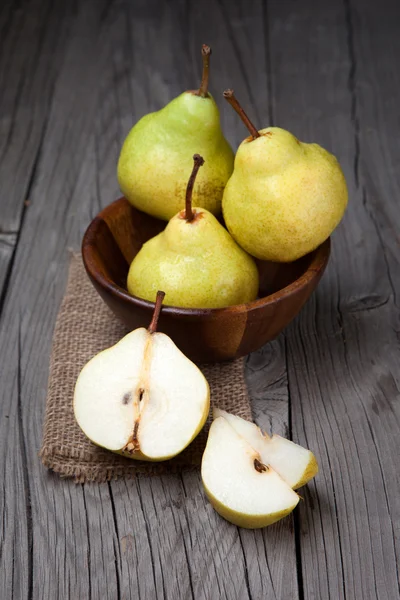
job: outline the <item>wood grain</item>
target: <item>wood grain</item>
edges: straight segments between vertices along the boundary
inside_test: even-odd
[[[357,30],[361,38],[368,33],[373,40],[378,22],[381,37],[387,34],[380,17],[383,6],[369,5],[370,23],[354,26],[350,5],[311,3],[284,3],[272,2],[269,6],[269,15],[274,24],[271,34],[271,63],[275,121],[292,130],[302,139],[318,141],[337,155],[343,166],[349,184],[350,204],[344,222],[333,238],[333,260],[321,285],[313,299],[286,333],[287,355],[293,434],[296,440],[312,448],[320,461],[321,473],[307,490],[300,512],[300,542],[304,597],[372,599],[398,597],[394,524],[398,522],[398,503],[388,499],[397,497],[396,468],[399,456],[397,442],[399,416],[398,393],[390,353],[398,362],[398,341],[393,326],[398,317],[382,245],[371,212],[367,210],[361,182],[361,158],[364,146],[360,138],[359,98],[366,98],[357,82],[358,71],[354,43]],[[385,139],[391,135],[389,128],[382,136],[386,151],[391,153]],[[370,53],[368,64],[379,63]],[[388,240],[394,241],[392,232],[385,231]],[[364,165],[366,174],[370,172],[368,160]],[[296,43],[301,31],[302,43]],[[385,196],[389,206],[393,199]]]
[[[0,234],[0,294],[4,289],[3,296],[3,301],[0,301],[0,315],[1,313],[1,307],[3,303],[5,295],[12,265],[12,261],[17,240],[17,234]]]
[[[0,205],[0,283],[5,291],[0,333],[0,377],[2,384],[0,411],[0,524],[0,599],[35,600],[40,598],[175,599],[332,599],[392,600],[398,596],[399,523],[398,448],[399,420],[398,205],[399,180],[397,118],[399,37],[397,2],[349,0],[342,3],[294,2],[184,2],[87,0],[83,3],[24,1],[1,5],[0,112]],[[247,374],[255,418],[265,429],[291,436],[315,450],[322,469],[315,482],[301,492],[305,499],[294,521],[287,519],[263,531],[241,531],[219,518],[204,498],[198,474],[81,487],[46,472],[36,457],[40,446],[52,330],[65,283],[69,247],[78,248],[86,226],[97,212],[118,195],[115,169],[119,148],[131,125],[147,111],[157,109],[183,90],[196,86],[200,75],[199,47],[203,41],[213,46],[211,89],[220,106],[223,125],[234,147],[246,134],[240,121],[218,97],[224,87],[233,87],[252,118],[261,126],[272,122],[288,128],[306,141],[316,140],[339,156],[349,183],[351,205],[333,240],[333,258],[319,290],[286,333],[247,359]],[[30,207],[22,209],[29,190]]]
[[[192,71],[185,58],[186,38],[175,36],[185,67],[180,69],[169,52],[154,53],[145,64],[141,59],[149,41],[143,38],[143,22],[147,22],[148,32],[166,49],[177,24],[175,11],[153,2],[133,8],[131,4],[118,3],[111,12],[106,3],[90,2],[81,5],[74,17],[64,59],[54,89],[41,152],[30,196],[31,202],[20,237],[4,309],[4,325],[0,339],[3,392],[2,408],[8,417],[0,422],[0,443],[4,458],[1,475],[6,486],[1,515],[3,519],[1,569],[7,576],[0,581],[1,598],[77,597],[82,598],[188,598],[275,598],[284,593],[297,598],[297,578],[293,530],[289,519],[265,532],[241,532],[218,517],[204,498],[198,474],[130,483],[119,482],[104,486],[79,486],[46,473],[36,458],[40,443],[52,329],[65,282],[68,246],[77,246],[89,219],[116,194],[115,170],[118,148],[127,129],[146,110],[165,103],[171,96],[189,85],[180,74]],[[248,26],[259,22],[258,6],[252,6]],[[169,82],[161,84],[165,75],[163,60],[169,60]],[[282,405],[281,419],[287,419],[287,403]],[[261,359],[257,368],[263,364],[268,378],[269,365]],[[264,47],[252,51],[261,57]],[[217,16],[221,25],[224,17],[222,11]],[[133,97],[126,95],[131,85]],[[149,87],[148,96],[140,94]],[[17,374],[12,366],[20,364]],[[218,67],[214,76],[218,80]]]
[[[100,77],[108,21],[101,23],[101,11],[105,4],[91,2],[84,5],[76,15],[74,23],[74,35],[67,46],[63,70],[59,75],[55,91],[36,179],[32,187],[32,201],[21,233],[3,314],[0,342],[2,360],[1,369],[2,390],[1,449],[2,453],[1,476],[4,491],[0,508],[2,542],[0,592],[2,598],[78,597],[89,598],[98,573],[105,579],[107,570],[113,563],[108,555],[103,566],[91,561],[90,540],[97,549],[100,537],[92,538],[93,520],[99,528],[100,519],[106,531],[114,531],[112,511],[108,511],[98,520],[85,509],[84,490],[51,477],[41,466],[37,455],[40,444],[51,334],[65,279],[68,244],[78,245],[83,226],[79,229],[79,212],[83,197],[86,208],[90,206],[91,196],[86,196],[85,177],[92,178],[90,167],[93,156],[87,142],[94,118],[93,111],[96,101],[96,82]],[[111,585],[107,592],[101,585],[101,595],[115,599]]]
[[[57,7],[48,0],[33,0],[28,3],[10,2],[3,3],[0,19],[0,116],[0,179],[2,183],[0,193],[1,210],[0,217],[0,232],[10,233],[18,231],[24,210],[24,201],[28,200],[43,141],[53,89],[68,33],[72,10],[68,3],[59,2]]]

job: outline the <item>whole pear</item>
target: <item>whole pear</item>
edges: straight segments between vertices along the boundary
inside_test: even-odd
[[[146,300],[152,300],[158,288],[166,291],[169,305],[188,308],[219,308],[249,302],[256,299],[259,285],[257,266],[254,261],[243,249],[239,247],[226,230],[210,212],[203,208],[192,208],[191,203],[192,189],[197,172],[204,161],[199,155],[194,155],[194,166],[187,188],[185,210],[181,211],[170,220],[164,231],[145,243],[131,263],[127,282],[128,292]]]
[[[316,143],[302,143],[288,131],[277,127],[270,127],[257,131],[238,103],[231,90],[227,90],[223,95],[241,116],[252,134],[240,144],[235,158],[234,171],[226,186],[223,197],[223,214],[226,225],[233,238],[250,254],[260,259],[281,262],[293,261],[312,251],[328,238],[343,216],[348,200],[346,181],[337,159]]]
[[[211,51],[208,46],[203,45],[203,78],[199,90],[186,91],[173,100],[162,109],[144,116],[131,130],[123,145],[118,163],[118,179],[121,190],[130,203],[138,209],[158,218],[168,220],[180,210],[184,203],[187,175],[191,162],[191,156],[197,151],[205,157],[206,165],[199,178],[193,200],[195,206],[203,207],[216,215],[220,213],[223,190],[233,170],[234,155],[232,150],[222,133],[218,108],[208,89],[209,60]]]

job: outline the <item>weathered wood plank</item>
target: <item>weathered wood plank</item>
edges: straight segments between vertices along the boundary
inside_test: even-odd
[[[4,298],[6,284],[9,276],[9,272],[14,251],[17,239],[17,234],[0,234],[0,298]],[[0,314],[2,302],[0,299]]]
[[[4,309],[0,339],[2,395],[2,412],[0,442],[2,455],[1,472],[3,491],[0,509],[2,544],[0,590],[0,598],[90,597],[92,587],[93,595],[116,599],[116,572],[112,554],[98,564],[99,541],[103,531],[108,533],[112,545],[114,526],[110,501],[96,504],[96,508],[106,507],[104,512],[96,512],[80,487],[62,481],[46,473],[37,456],[40,445],[51,334],[66,275],[67,245],[77,244],[85,223],[79,224],[79,211],[82,204],[89,206],[94,193],[87,195],[86,177],[92,180],[93,146],[87,144],[93,125],[98,80],[101,76],[110,25],[110,19],[102,21],[102,11],[106,3],[88,2],[81,6],[75,15],[72,38],[67,46],[63,68],[59,75],[35,182],[32,188],[32,198],[18,245],[11,282]],[[107,555],[109,550],[108,542],[103,544]]]
[[[184,88],[194,86],[185,52],[186,41],[174,35],[176,12],[158,3],[118,4],[107,13],[107,3],[88,2],[80,7],[71,26],[71,33],[56,85],[31,196],[31,203],[22,232],[6,306],[1,339],[3,406],[10,420],[0,423],[0,441],[5,458],[2,475],[6,484],[4,516],[2,570],[8,574],[1,584],[1,598],[36,597],[151,597],[166,598],[187,597],[258,598],[276,598],[286,589],[293,598],[297,597],[294,539],[289,520],[265,532],[240,532],[218,517],[204,499],[198,475],[96,486],[79,487],[46,473],[36,457],[40,444],[51,334],[65,279],[68,245],[77,247],[89,218],[116,195],[115,166],[120,144],[131,123],[148,110],[159,107]],[[183,69],[176,62],[176,56],[167,51],[156,54],[151,34],[167,48],[172,38],[182,54]],[[258,4],[249,9],[250,18],[241,34],[250,39],[249,28],[262,27]],[[276,366],[267,354],[251,365],[255,372],[263,363],[273,382]],[[220,10],[212,38],[225,50],[218,30],[226,18]],[[239,141],[245,133],[235,118],[228,134]],[[230,64],[226,79],[231,81],[237,71],[237,57]],[[287,421],[287,393],[279,417],[279,424]],[[266,383],[260,379],[253,391],[259,400]],[[264,48],[249,47],[261,62]],[[218,82],[222,61],[220,57],[213,76]],[[143,37],[143,22],[147,22],[150,41]],[[193,28],[199,38],[197,16],[193,14]],[[13,372],[13,364],[20,364],[19,375]],[[231,42],[226,38],[226,48],[232,53]],[[18,485],[9,480],[13,472]],[[150,48],[154,54],[143,60]],[[198,54],[198,43],[190,47]],[[196,56],[197,81],[200,70]],[[265,414],[259,404],[258,415]]]
[[[399,319],[378,229],[365,206],[358,168],[367,174],[371,172],[373,157],[365,155],[360,140],[354,85],[355,69],[351,38],[368,31],[372,39],[378,29],[382,38],[387,34],[380,17],[383,6],[368,5],[374,16],[366,29],[357,20],[353,35],[349,28],[349,13],[345,5],[320,3],[270,2],[269,15],[272,24],[270,40],[275,123],[288,128],[305,141],[317,141],[335,153],[343,165],[349,186],[350,204],[343,224],[333,237],[332,261],[317,293],[286,333],[293,432],[295,439],[314,449],[319,459],[321,472],[305,492],[306,501],[300,509],[300,534],[304,597],[326,598],[389,599],[398,596],[398,588],[393,528],[398,521],[398,486],[396,475],[398,459],[399,406],[394,364],[399,358],[398,340],[392,324]],[[384,152],[394,157],[392,147],[385,143],[392,133],[389,127],[379,140]],[[368,55],[369,63],[379,66],[381,53]],[[388,244],[394,244],[393,233],[386,231]]]
[[[354,116],[358,127],[359,147],[358,178],[366,209],[376,229],[390,287],[386,306],[381,308],[381,320],[376,319],[370,326],[380,330],[381,321],[390,333],[379,340],[366,339],[364,326],[361,331],[360,344],[369,344],[370,353],[375,346],[379,349],[380,361],[371,360],[371,374],[368,380],[370,400],[367,406],[367,416],[376,455],[372,478],[382,481],[378,502],[391,518],[391,527],[381,527],[381,538],[384,567],[383,573],[377,573],[379,584],[400,594],[400,576],[398,566],[400,562],[400,511],[398,469],[400,454],[397,442],[400,424],[399,395],[400,386],[399,361],[399,308],[400,280],[398,199],[400,191],[398,128],[398,107],[396,100],[400,92],[398,65],[400,54],[400,40],[398,34],[400,23],[400,7],[396,1],[386,0],[378,8],[373,4],[366,6],[357,0],[353,0],[348,6],[348,20],[351,46],[353,54]],[[367,102],[365,90],[372,90]],[[355,361],[355,368],[360,370],[360,361]],[[387,298],[378,296],[383,305]]]
[[[269,27],[258,3],[203,3],[204,10],[184,3],[135,2],[109,4],[93,0],[78,8],[65,27],[71,32],[56,85],[26,218],[16,256],[0,337],[2,408],[0,427],[3,492],[0,508],[1,598],[71,597],[88,598],[298,598],[293,530],[289,519],[263,532],[239,531],[219,518],[204,499],[198,474],[96,486],[76,486],[44,472],[38,461],[51,334],[65,279],[68,245],[77,247],[89,218],[118,193],[114,170],[120,145],[131,124],[148,110],[155,109],[187,87],[193,87],[193,69],[199,74],[198,45],[206,41],[214,46],[212,92],[232,85],[254,119],[264,124],[271,118],[306,139],[316,139],[339,155],[348,179],[352,202],[343,225],[335,235],[332,263],[317,293],[286,335],[248,359],[248,373],[256,418],[263,427],[288,433],[288,364],[294,438],[316,450],[322,473],[304,493],[300,522],[304,598],[393,598],[398,593],[395,549],[399,511],[396,479],[398,422],[398,311],[395,304],[398,279],[394,226],[398,183],[395,159],[395,113],[391,95],[375,95],[374,103],[367,103],[358,91],[373,87],[377,78],[382,88],[397,85],[394,55],[398,50],[392,29],[396,14],[394,4],[387,3],[387,16],[381,22],[374,9],[309,4],[269,2]],[[231,141],[236,145],[246,133],[234,114],[220,102],[222,118]],[[386,71],[375,66],[375,56],[385,55]],[[376,121],[379,125],[372,144],[367,134]],[[36,73],[26,90],[41,80]],[[273,91],[273,103],[268,107],[269,89]],[[265,77],[271,62],[272,79]],[[50,90],[44,94],[50,107]]]
[[[47,0],[31,0],[23,3],[9,2],[2,4],[0,27],[0,116],[0,179],[2,183],[0,194],[1,209],[0,218],[0,232],[10,233],[18,231],[25,201],[28,196],[45,129],[52,92],[68,33],[72,10],[70,4],[66,2],[53,3]]]

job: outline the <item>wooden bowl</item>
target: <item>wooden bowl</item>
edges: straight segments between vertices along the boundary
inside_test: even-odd
[[[169,335],[183,352],[195,362],[215,362],[240,357],[258,349],[279,334],[282,330],[298,313],[317,285],[327,264],[330,251],[329,238],[315,251],[293,263],[282,264],[259,261],[260,283],[259,299],[247,304],[237,305],[221,309],[186,309],[164,305],[159,322],[159,330]],[[149,325],[155,304],[131,295],[127,292],[126,282],[129,266],[142,244],[165,228],[166,223],[149,216],[133,208],[125,198],[120,198],[104,209],[91,223],[85,233],[82,244],[82,254],[86,270],[93,284],[105,302],[130,330]]]

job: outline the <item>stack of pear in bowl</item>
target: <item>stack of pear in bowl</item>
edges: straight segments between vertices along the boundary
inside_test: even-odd
[[[133,331],[113,346],[93,358],[82,370],[75,387],[74,404],[76,420],[86,435],[96,444],[133,459],[158,461],[171,459],[189,445],[206,422],[210,407],[210,389],[204,376],[192,360],[235,358],[259,347],[283,328],[303,305],[320,278],[329,256],[329,237],[343,216],[347,203],[347,186],[337,159],[317,144],[304,144],[289,132],[273,126],[257,131],[230,89],[223,94],[251,132],[234,154],[223,135],[217,105],[208,90],[210,47],[202,46],[203,76],[199,90],[186,91],[159,111],[145,116],[133,127],[123,145],[118,164],[118,179],[125,198],[106,208],[89,226],[82,244],[83,256],[88,275],[104,299]],[[224,518],[243,527],[264,527],[291,513],[300,498],[293,490],[310,480],[319,470],[313,453],[277,435],[269,437],[248,421],[216,409],[202,463],[202,478],[209,501]],[[265,298],[259,297],[268,273],[290,273],[281,288]],[[274,328],[264,324],[266,320],[272,322],[282,313],[286,318]],[[295,298],[296,310],[287,307]]]

